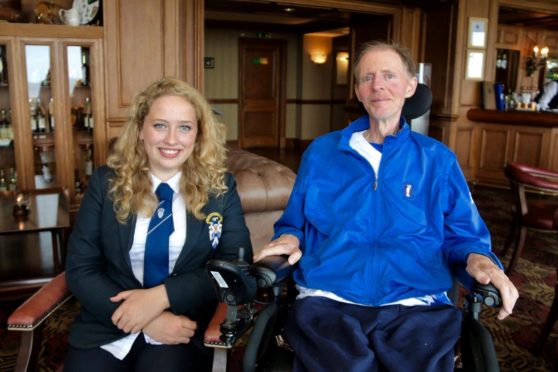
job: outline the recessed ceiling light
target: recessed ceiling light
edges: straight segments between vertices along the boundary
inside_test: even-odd
[[[296,9],[291,7],[287,7],[283,9],[285,12],[294,12],[295,10]]]

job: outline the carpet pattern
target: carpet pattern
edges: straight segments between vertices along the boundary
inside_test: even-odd
[[[510,278],[519,290],[520,297],[512,315],[502,322],[496,319],[497,310],[487,309],[481,314],[483,322],[492,334],[502,371],[558,371],[556,358],[557,326],[545,343],[543,350],[535,350],[538,338],[554,297],[554,287],[556,280],[556,269],[558,262],[558,235],[541,232],[530,231],[527,236],[524,252]],[[483,187],[476,187],[473,192],[476,204],[491,232],[494,251],[506,266],[511,258],[511,247],[506,257],[501,256],[511,224],[511,194],[509,190],[502,190]]]
[[[496,310],[486,308],[481,315],[481,319],[493,336],[502,371],[558,371],[556,367],[556,344],[558,337],[556,330],[550,334],[543,350],[539,350],[539,355],[534,355],[536,342],[547,315],[554,296],[554,284],[556,280],[556,266],[558,262],[558,240],[556,235],[529,232],[524,253],[518,263],[516,271],[511,278],[520,291],[520,298],[512,316],[503,321],[496,320]],[[511,196],[509,191],[478,186],[473,189],[474,199],[492,234],[494,250],[500,257],[508,232],[511,221],[510,207]],[[72,300],[62,306],[46,324],[43,339],[38,370],[50,372],[55,370],[55,366],[62,360],[67,342],[67,330],[70,323],[79,310],[79,304]],[[6,318],[17,305],[16,303],[0,303],[0,372],[14,371],[15,361],[19,339],[19,333],[6,331]],[[510,258],[511,251],[507,257],[501,257],[505,265]]]

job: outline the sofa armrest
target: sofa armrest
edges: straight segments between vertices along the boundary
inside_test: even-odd
[[[65,273],[61,273],[54,278],[42,287],[14,311],[9,317],[7,323],[8,330],[23,331],[33,331],[57,309],[68,300],[71,296],[66,284],[65,277]]]

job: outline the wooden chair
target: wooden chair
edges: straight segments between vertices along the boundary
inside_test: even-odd
[[[503,254],[506,255],[510,244],[515,239],[515,247],[506,271],[508,276],[512,273],[517,263],[518,258],[522,255],[528,228],[540,231],[558,233],[558,200],[539,196],[558,193],[558,172],[533,167],[528,165],[512,162],[505,165],[505,173],[510,182],[513,198],[512,212],[513,216],[513,225],[505,245]]]

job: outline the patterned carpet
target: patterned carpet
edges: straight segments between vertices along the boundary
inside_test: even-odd
[[[518,288],[520,295],[512,316],[503,321],[498,321],[495,316],[496,311],[491,309],[484,310],[481,318],[493,336],[502,371],[558,371],[556,346],[558,325],[550,335],[543,350],[536,350],[536,343],[554,297],[554,285],[556,281],[556,267],[558,263],[558,237],[554,234],[529,231],[523,255],[518,262],[516,270],[510,278]],[[501,256],[511,221],[510,207],[511,199],[510,191],[480,187],[476,187],[473,192],[476,203],[492,234],[493,248],[505,265],[511,257],[511,248],[506,258]],[[535,350],[539,356],[535,355]]]
[[[554,295],[554,284],[556,280],[556,265],[558,261],[558,244],[557,237],[551,234],[529,233],[524,255],[519,261],[516,271],[511,278],[520,291],[520,297],[513,315],[504,321],[498,321],[495,316],[496,312],[490,309],[483,311],[481,318],[493,336],[502,371],[558,371],[554,366],[556,362],[556,347],[558,326],[548,339],[544,350],[540,351],[541,357],[533,354],[536,341],[547,314]],[[477,186],[472,192],[480,210],[492,233],[495,253],[500,254],[511,222],[509,207],[510,199],[509,191]],[[64,305],[46,325],[45,338],[42,344],[39,371],[54,371],[54,367],[63,357],[67,340],[65,331],[78,310],[79,306],[74,300]],[[0,371],[13,371],[20,336],[14,332],[6,332],[6,318],[17,303],[0,303]],[[501,259],[506,263],[510,255]]]

